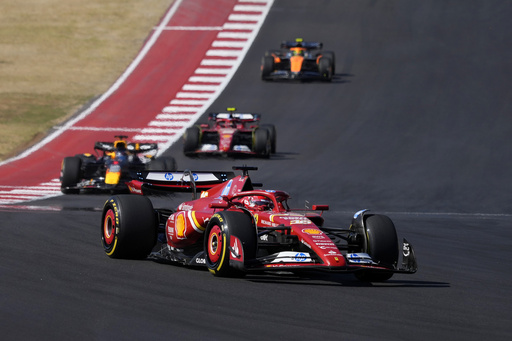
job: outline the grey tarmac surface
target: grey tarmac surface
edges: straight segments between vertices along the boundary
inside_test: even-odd
[[[251,176],[267,188],[287,190],[293,197],[292,205],[302,207],[305,201],[331,205],[325,216],[327,226],[348,226],[353,212],[365,208],[391,216],[401,237],[406,237],[415,247],[420,269],[416,275],[397,275],[385,283],[371,285],[358,282],[352,275],[284,276],[248,276],[244,279],[218,279],[203,271],[145,261],[111,260],[103,253],[100,243],[100,210],[107,196],[99,195],[61,197],[30,203],[40,209],[0,208],[0,327],[5,339],[147,339],[158,338],[232,340],[280,339],[417,340],[445,339],[454,340],[509,340],[512,336],[511,315],[512,191],[510,154],[512,68],[509,38],[512,34],[511,3],[503,1],[337,1],[277,0],[251,50],[231,83],[210,109],[218,112],[230,106],[263,114],[263,123],[274,123],[278,131],[277,154],[268,159],[185,158],[179,142],[167,152],[176,158],[181,169],[226,170],[241,163],[260,167]],[[336,52],[337,73],[332,83],[261,82],[258,67],[265,51],[295,37],[323,41],[325,48]],[[155,199],[155,205],[176,206],[184,197],[177,196],[166,201]]]

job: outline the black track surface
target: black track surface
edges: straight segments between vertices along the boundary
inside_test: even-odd
[[[68,196],[33,203],[42,210],[3,209],[0,214],[0,328],[4,339],[79,339],[90,340],[174,338],[180,340],[272,339],[429,340],[436,338],[454,340],[511,339],[512,226],[511,133],[512,50],[510,46],[512,3],[505,1],[476,1],[364,0],[336,1],[276,0],[265,24],[237,74],[211,110],[223,110],[229,106],[262,113],[264,123],[275,123],[278,131],[277,154],[268,160],[192,159],[183,157],[180,142],[168,152],[177,158],[180,169],[224,170],[243,163],[260,167],[252,179],[272,188],[291,192],[296,207],[307,201],[332,206],[326,217],[328,226],[348,226],[352,213],[364,207],[391,216],[401,237],[405,236],[415,247],[420,269],[416,275],[397,275],[384,284],[361,284],[350,275],[292,276],[249,276],[244,279],[220,279],[201,271],[143,261],[113,260],[104,255],[100,243],[100,209],[107,196]],[[338,70],[333,83],[307,83],[261,82],[259,75],[260,60],[266,50],[278,47],[281,40],[300,38],[323,41],[325,48],[336,52]],[[176,205],[181,198],[175,197],[170,205]]]

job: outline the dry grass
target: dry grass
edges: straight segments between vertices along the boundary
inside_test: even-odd
[[[119,77],[135,56],[153,27],[157,24],[173,0],[24,0],[1,0],[0,5],[0,160],[12,156],[40,138],[52,126],[66,119],[90,99],[103,93]]]

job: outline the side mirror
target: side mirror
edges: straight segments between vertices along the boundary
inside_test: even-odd
[[[211,208],[218,209],[226,209],[230,206],[228,202],[224,201],[220,202],[214,202],[209,204],[210,209]]]
[[[325,211],[329,210],[329,205],[312,205],[312,210],[316,211],[317,210]]]

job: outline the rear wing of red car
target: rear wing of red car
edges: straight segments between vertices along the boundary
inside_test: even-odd
[[[216,171],[194,171],[187,170],[174,172],[166,171],[147,171],[138,173],[134,180],[127,183],[129,189],[131,193],[147,195],[157,195],[168,194],[174,192],[193,192],[195,196],[196,190],[207,190],[217,185],[227,181],[235,177],[234,172]]]
[[[261,119],[261,115],[256,113],[239,113],[228,112],[224,113],[209,113],[209,119],[214,121],[219,119],[226,120],[232,120],[249,122],[253,122],[258,121]]]

